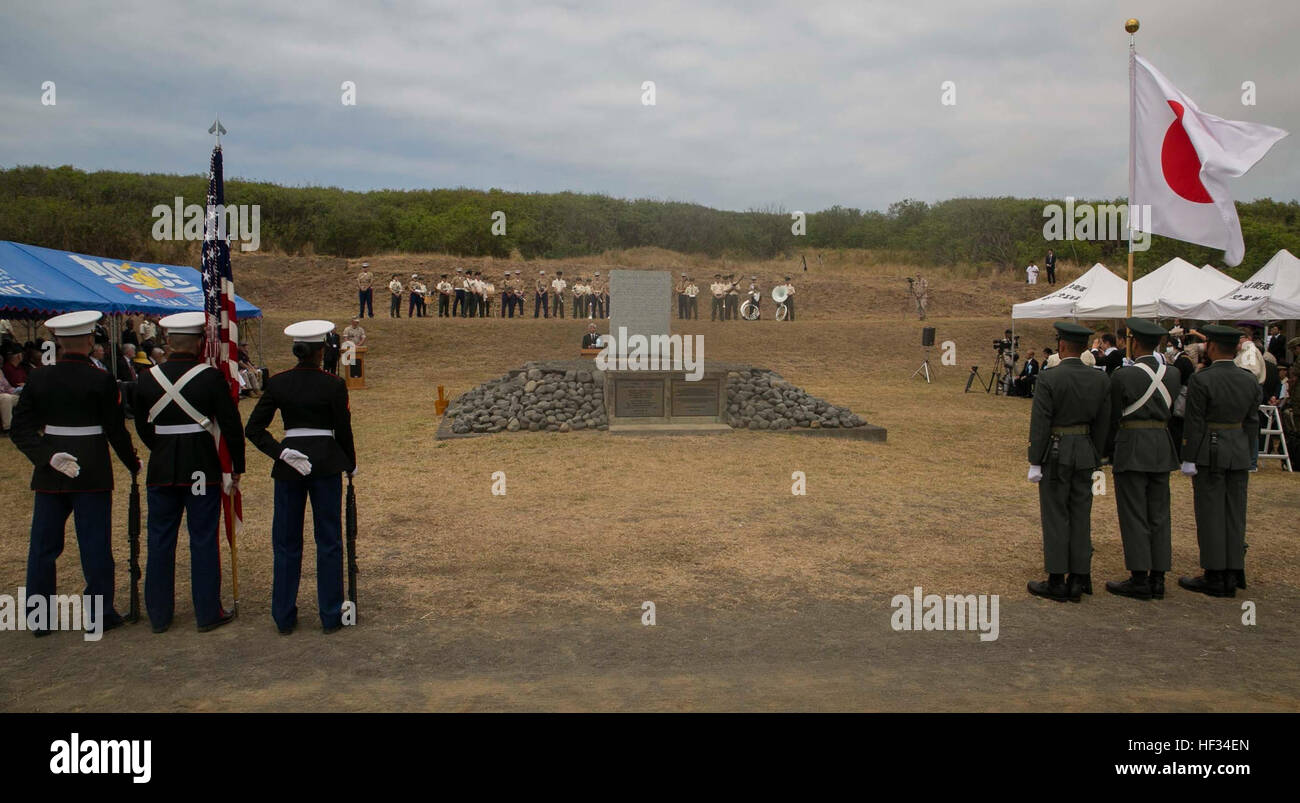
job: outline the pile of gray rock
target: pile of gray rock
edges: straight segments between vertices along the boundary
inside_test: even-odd
[[[833,405],[795,386],[773,371],[753,368],[747,370],[729,371],[727,380],[728,424],[734,428],[745,428],[757,430],[776,430],[798,428],[850,428],[864,426],[867,422],[847,408]]]
[[[469,435],[499,432],[608,430],[608,420],[603,397],[604,376],[589,360],[561,360],[529,363],[457,397],[445,412],[453,435]],[[785,430],[797,428],[826,429],[859,427],[868,423],[847,408],[835,406],[796,387],[775,372],[745,365],[727,364],[727,422],[731,427],[755,430]]]
[[[555,431],[564,432],[591,429],[605,430],[609,426],[603,403],[603,382],[595,370],[573,366],[529,363],[522,368],[486,383],[460,396],[448,407],[446,415],[452,419],[452,433],[459,434],[528,431]]]

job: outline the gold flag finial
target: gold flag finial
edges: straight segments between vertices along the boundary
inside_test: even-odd
[[[1140,24],[1138,19],[1134,18],[1129,18],[1125,23],[1125,29],[1129,34],[1134,34],[1139,30]]]

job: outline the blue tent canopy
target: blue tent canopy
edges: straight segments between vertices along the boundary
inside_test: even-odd
[[[0,240],[0,318],[39,319],[75,310],[94,310],[109,314],[139,314],[162,316],[181,311],[202,311],[204,307],[201,274],[191,267],[128,262]],[[237,319],[258,318],[263,314],[259,308],[236,296]]]

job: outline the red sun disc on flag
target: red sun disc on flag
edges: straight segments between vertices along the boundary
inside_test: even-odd
[[[1200,180],[1201,162],[1182,124],[1182,119],[1185,111],[1183,105],[1173,100],[1167,100],[1176,117],[1169,127],[1165,135],[1161,150],[1161,159],[1163,175],[1170,189],[1183,199],[1196,203],[1212,203],[1212,198]]]

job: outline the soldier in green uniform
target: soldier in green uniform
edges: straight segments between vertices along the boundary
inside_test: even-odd
[[[1160,326],[1137,317],[1125,321],[1133,337],[1134,364],[1117,369],[1111,377],[1111,415],[1107,451],[1112,463],[1118,515],[1126,566],[1132,577],[1123,581],[1107,581],[1106,590],[1112,594],[1146,600],[1164,598],[1165,573],[1171,564],[1170,472],[1178,468],[1177,449],[1168,428],[1173,403],[1181,389],[1181,374],[1155,356],[1162,338],[1169,334]]]
[[[1043,372],[1035,389],[1031,418],[1028,479],[1038,484],[1047,580],[1028,582],[1029,593],[1056,601],[1080,602],[1082,593],[1092,593],[1090,576],[1091,544],[1092,473],[1100,464],[1109,424],[1110,381],[1105,374],[1083,364],[1079,358],[1093,332],[1075,323],[1055,322],[1061,361],[1055,369]]]
[[[1188,384],[1181,471],[1193,479],[1194,507],[1203,576],[1179,578],[1180,587],[1215,597],[1235,597],[1235,588],[1245,588],[1244,566],[1247,488],[1251,456],[1251,443],[1258,441],[1258,408],[1261,398],[1260,386],[1253,374],[1233,363],[1241,333],[1230,326],[1208,325],[1198,330],[1206,336],[1210,366],[1193,375]]]

